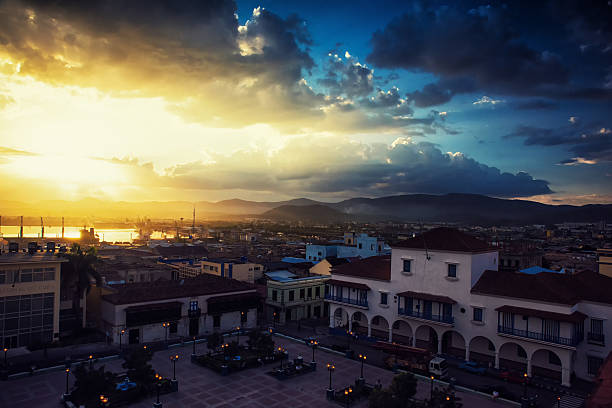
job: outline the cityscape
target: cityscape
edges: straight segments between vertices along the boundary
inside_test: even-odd
[[[609,0],[520,2],[366,1],[180,0],[74,1],[0,0],[0,371],[0,408],[220,407],[491,408],[612,408],[612,4]]]

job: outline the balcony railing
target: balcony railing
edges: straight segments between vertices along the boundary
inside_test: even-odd
[[[580,338],[569,338],[557,336],[553,336],[548,334],[517,329],[500,326],[498,326],[498,334],[506,334],[541,341],[563,345],[568,346],[576,346],[580,342]]]
[[[402,308],[398,308],[398,314],[402,316],[412,317],[427,320],[444,323],[450,324],[454,324],[454,319],[452,315],[439,315],[428,313],[418,312],[413,310],[409,310]]]
[[[325,298],[327,300],[344,303],[368,308],[368,304],[367,300],[361,300],[349,298],[327,294],[326,293]]]
[[[603,333],[599,333],[589,332],[587,334],[587,339],[589,343],[592,343],[604,345],[605,343],[605,337]]]

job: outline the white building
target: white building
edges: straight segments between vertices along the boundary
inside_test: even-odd
[[[96,323],[99,329],[108,334],[114,343],[133,344],[160,341],[174,337],[190,338],[194,336],[201,336],[216,332],[230,331],[238,328],[254,328],[257,323],[257,310],[260,298],[255,287],[247,283],[206,274],[202,274],[194,278],[177,281],[160,281],[129,284],[98,288],[92,291],[88,297],[89,308],[96,311],[95,315],[100,317]]]
[[[569,386],[572,374],[584,379],[593,379],[599,366],[609,352],[612,333],[612,278],[589,272],[567,275],[545,272],[533,275],[510,272],[497,272],[498,252],[484,242],[457,230],[448,228],[436,228],[393,247],[391,257],[372,257],[332,268],[332,277],[326,288],[326,299],[330,304],[330,327],[341,327],[381,339],[429,349],[435,352],[455,355],[468,360],[485,362],[496,368],[514,369],[529,374],[558,378],[564,386]]]

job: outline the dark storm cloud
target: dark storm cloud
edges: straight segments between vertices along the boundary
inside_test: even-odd
[[[543,128],[523,125],[516,128],[515,131],[504,136],[506,138],[524,138],[524,145],[555,146],[567,146],[567,149],[575,156],[564,160],[559,164],[595,164],[601,162],[612,162],[612,132],[609,128],[592,125],[581,125],[577,123],[559,128]]]
[[[521,110],[554,110],[559,108],[559,104],[548,100],[540,99],[536,99],[534,100],[529,100],[520,102],[515,105],[516,109]]]
[[[590,76],[585,84],[585,75],[574,80],[572,70],[585,62],[577,60],[579,45],[572,35],[577,30],[595,35],[597,44],[607,43],[608,50],[592,57],[607,69],[610,60],[609,21],[604,18],[611,13],[607,2],[594,2],[592,11],[582,12],[583,3],[573,2],[576,13],[559,13],[554,2],[496,4],[484,6],[475,1],[462,1],[442,5],[438,2],[415,2],[412,11],[394,19],[383,29],[375,32],[371,39],[372,51],[367,60],[376,66],[393,69],[400,68],[412,71],[433,73],[441,79],[407,95],[418,106],[431,106],[448,102],[456,94],[477,91],[523,96],[537,96],[572,99],[612,99],[612,90],[604,88],[604,76],[600,73]],[[558,46],[551,41],[537,41],[537,46],[533,45],[536,35],[530,35],[530,23],[555,35],[562,45]],[[581,68],[576,68],[576,75],[581,74]],[[571,25],[572,29],[566,29],[564,24]]]
[[[344,58],[336,53],[330,53],[329,57],[325,63],[325,72],[324,77],[318,80],[318,83],[329,90],[332,94],[339,95],[344,95],[350,98],[368,95],[373,91],[373,71],[366,66],[361,64],[354,58],[348,55]]]

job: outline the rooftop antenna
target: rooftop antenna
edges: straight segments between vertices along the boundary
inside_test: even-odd
[[[19,237],[22,238],[23,238],[23,216],[20,216],[20,230]]]
[[[44,238],[44,228],[43,217],[40,217],[41,223],[41,238],[45,239]]]
[[[61,238],[64,239],[64,217],[62,217],[62,223]]]
[[[195,236],[195,204],[193,208],[193,212],[192,229],[192,236]]]
[[[427,244],[425,238],[423,234],[423,225],[421,220],[420,227],[421,231],[420,232],[421,237],[423,241],[426,257],[427,260],[430,260],[431,258],[428,253]]]

